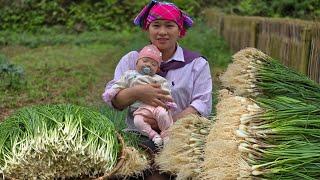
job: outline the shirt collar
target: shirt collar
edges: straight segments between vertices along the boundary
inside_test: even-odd
[[[167,61],[165,62],[169,62],[173,60],[178,61],[184,62],[185,60],[184,61],[183,49],[178,45],[180,44],[177,44],[177,48],[176,51],[172,57]]]

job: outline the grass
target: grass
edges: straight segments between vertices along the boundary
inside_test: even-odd
[[[19,90],[8,89],[0,93],[0,120],[7,116],[17,109],[23,107],[36,104],[43,104],[70,103],[85,106],[93,107],[102,110],[106,108],[101,98],[106,82],[112,79],[114,69],[119,59],[127,52],[134,49],[138,49],[148,42],[145,34],[138,29],[134,29],[132,34],[126,31],[120,32],[88,32],[81,34],[65,34],[52,31],[40,34],[18,34],[6,32],[0,32],[0,53],[4,54],[12,63],[24,67],[27,84]],[[208,60],[212,69],[212,74],[215,80],[219,74],[226,66],[231,58],[231,54],[223,40],[211,29],[199,25],[189,31],[187,36],[179,42],[188,49],[200,51]],[[218,81],[214,81],[215,87],[219,87]]]

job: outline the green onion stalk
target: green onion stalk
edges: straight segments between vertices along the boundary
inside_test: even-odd
[[[242,161],[241,160],[243,174],[250,174],[251,179],[318,179],[320,176],[320,160],[319,156],[320,144],[320,86],[305,76],[294,71],[288,68],[256,49],[252,48],[247,48],[236,53],[233,57],[233,63],[229,65],[227,70],[221,77],[222,85],[231,90],[237,95],[243,96],[250,99],[255,103],[247,106],[247,112],[243,113],[239,119],[240,123],[239,127],[235,132],[238,138],[239,144],[238,149],[241,153]]]
[[[243,114],[240,120],[241,123],[236,133],[239,139],[239,144],[238,149],[242,154],[242,158],[251,166],[246,170],[250,171],[252,176],[269,179],[299,179],[303,178],[308,179],[315,179],[320,176],[320,157],[319,153],[320,147],[320,143],[319,139],[320,135],[320,106],[317,104],[312,104],[288,97],[283,96],[279,96],[272,99],[262,98],[255,99],[255,111],[251,111],[247,114]]]
[[[95,177],[100,176],[111,171],[114,166],[117,162],[117,157],[121,148],[117,138],[115,128],[112,122],[105,116],[88,108],[72,105],[43,105],[39,106],[27,107],[20,110],[0,124],[0,168],[4,176],[14,178],[31,179],[76,178]]]
[[[247,48],[236,53],[233,57],[233,63],[229,65],[227,71],[220,77],[223,86],[231,89],[238,95],[251,97],[255,97],[260,95],[270,98],[280,95],[281,96],[285,95],[285,96],[311,103],[320,103],[320,85],[311,80],[307,77],[283,65],[255,48]]]

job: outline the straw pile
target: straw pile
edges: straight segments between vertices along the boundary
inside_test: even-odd
[[[237,130],[240,124],[239,119],[242,114],[248,113],[247,107],[252,106],[252,102],[248,99],[243,97],[233,95],[230,91],[225,89],[219,91],[219,101],[216,106],[217,112],[216,120],[208,136],[206,145],[205,146],[205,151],[204,161],[202,164],[202,169],[203,171],[200,176],[200,179],[206,180],[219,179],[219,180],[226,179],[237,179],[237,177],[248,177],[247,170],[246,170],[249,166],[246,162],[242,161],[240,157],[240,153],[238,149],[239,142],[234,132]]]
[[[169,172],[173,173],[177,175],[177,180],[188,179],[199,179],[198,177],[201,170],[201,163],[204,157],[204,148],[205,140],[209,132],[211,126],[211,122],[205,118],[193,115],[188,116],[178,120],[173,126],[169,128],[169,135],[170,139],[168,143],[164,145],[163,149],[155,158],[155,162],[159,167],[160,170],[164,172]]]
[[[114,175],[119,177],[123,177],[124,179],[128,177],[132,177],[141,175],[143,172],[145,170],[150,168],[150,159],[146,153],[142,151],[140,151],[133,147],[125,147],[124,150],[125,151],[124,154],[125,154],[124,161],[120,168],[116,171]]]

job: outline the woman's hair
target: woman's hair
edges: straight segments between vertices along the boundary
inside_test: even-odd
[[[174,21],[178,26],[180,30],[180,37],[184,36],[186,32],[186,29],[192,26],[193,22],[193,20],[186,13],[181,10],[175,5],[173,3],[163,2],[159,2],[154,0],[150,0],[152,1],[144,7],[137,16],[134,20],[134,24],[141,27],[141,28],[147,30],[151,22],[161,19],[162,20],[167,20]]]

